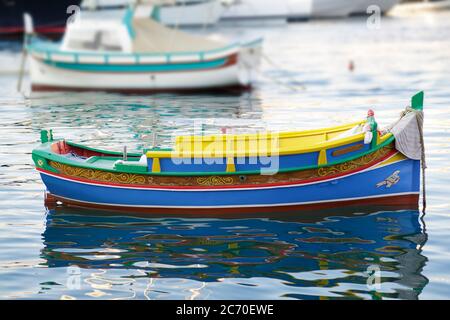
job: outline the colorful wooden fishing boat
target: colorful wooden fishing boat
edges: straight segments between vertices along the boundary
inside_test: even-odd
[[[173,211],[220,212],[239,212],[273,210],[291,210],[295,208],[316,208],[352,205],[410,205],[417,208],[420,188],[420,160],[423,156],[421,133],[421,119],[423,103],[423,92],[412,98],[412,108],[408,108],[401,119],[391,127],[380,131],[371,111],[366,120],[331,128],[296,132],[233,135],[227,134],[208,136],[179,136],[173,149],[146,149],[143,154],[99,150],[64,140],[53,140],[52,131],[44,130],[41,136],[42,144],[31,153],[37,169],[52,198],[70,205],[149,212]]]
[[[109,20],[103,21],[84,19],[77,19],[68,25],[62,42],[58,43],[42,40],[31,35],[27,40],[26,49],[30,56],[30,67],[32,91],[78,90],[88,90],[112,91],[137,93],[148,92],[185,91],[199,91],[235,88],[249,88],[256,76],[261,57],[261,39],[245,43],[226,43],[168,28],[151,19],[153,7],[145,6],[143,10],[139,5],[135,10],[129,9],[122,21]],[[27,30],[33,31],[31,25]]]

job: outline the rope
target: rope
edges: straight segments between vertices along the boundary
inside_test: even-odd
[[[405,111],[401,114],[403,118],[407,113],[412,112],[414,112],[419,132],[419,135],[421,147],[421,160],[422,182],[422,199],[423,205],[422,212],[425,213],[426,207],[426,178],[425,171],[427,167],[426,163],[424,139],[423,128],[421,124],[423,124],[423,120],[421,121],[420,122],[419,117],[421,117],[422,112],[414,109],[410,107],[407,107]]]
[[[295,92],[301,91],[298,89],[298,88],[292,85],[283,82],[278,80],[279,79],[269,77],[264,75],[261,71],[258,70],[259,74],[264,77],[273,81],[277,84]],[[262,52],[262,58],[273,67],[278,70],[283,71],[283,69],[266,55]],[[301,90],[306,90],[306,87],[302,84],[300,84],[300,86]],[[296,81],[296,79],[291,76],[291,80]]]
[[[421,151],[421,159],[422,179],[422,195],[423,205],[422,212],[425,213],[426,209],[426,178],[425,171],[427,167],[426,163],[425,150],[424,140],[423,129],[421,125],[420,124],[418,116],[419,112],[416,112],[416,119],[419,130],[420,135]]]
[[[20,94],[22,90],[22,84],[25,71],[26,62],[28,54],[27,46],[30,40],[30,35],[26,34],[25,34],[23,39],[23,43],[21,59],[20,67],[19,72],[19,76],[17,84],[17,90]]]
[[[427,168],[426,162],[425,149],[423,129],[422,125],[423,123],[423,118],[421,122],[422,111],[416,110],[408,106],[405,110],[401,112],[400,117],[398,120],[387,128],[387,131],[390,132],[392,128],[396,126],[406,115],[412,112],[415,114],[417,125],[419,132],[419,136],[421,147],[421,162],[422,184],[422,197],[423,205],[422,212],[425,213],[426,207],[426,176],[425,172]]]

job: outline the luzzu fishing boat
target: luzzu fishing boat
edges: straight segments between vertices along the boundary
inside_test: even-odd
[[[28,35],[26,49],[30,57],[31,82],[33,91],[82,91],[89,90],[139,93],[148,92],[199,91],[223,89],[246,89],[250,88],[261,59],[261,39],[245,43],[227,43],[165,27],[152,19],[154,6],[138,6],[128,10],[121,21],[101,21],[78,18],[67,26],[62,42],[57,43],[39,39],[33,35],[32,22],[30,16],[25,19]]]
[[[221,212],[274,211],[335,206],[362,205],[410,206],[417,209],[420,186],[420,161],[423,157],[422,122],[423,92],[412,98],[412,107],[408,107],[398,122],[380,132],[371,110],[366,120],[332,128],[296,132],[232,135],[227,134],[208,136],[179,136],[173,149],[146,149],[143,154],[105,151],[83,146],[70,141],[53,139],[52,131],[43,130],[41,135],[42,145],[33,150],[32,157],[51,198],[67,205],[160,213],[164,210],[180,212]]]

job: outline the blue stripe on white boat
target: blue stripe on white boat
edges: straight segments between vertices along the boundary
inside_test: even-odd
[[[215,60],[191,63],[156,64],[150,64],[146,65],[142,64],[101,64],[73,63],[57,62],[46,59],[44,62],[55,67],[73,70],[82,71],[116,72],[156,72],[177,71],[198,70],[216,68],[220,67],[226,63],[227,59],[225,58]]]

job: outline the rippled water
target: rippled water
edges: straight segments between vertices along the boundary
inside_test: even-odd
[[[265,37],[265,52],[272,62],[265,61],[255,91],[239,95],[188,95],[124,96],[100,93],[78,94],[40,94],[25,98],[15,92],[16,76],[11,73],[19,59],[19,52],[10,50],[11,43],[2,43],[0,54],[0,298],[157,299],[249,299],[313,299],[450,298],[449,210],[450,112],[449,102],[450,70],[450,13],[383,18],[380,30],[368,30],[364,19],[356,19],[258,27],[239,27],[223,26],[212,31],[232,38],[236,35]],[[43,200],[43,186],[32,164],[31,151],[38,143],[40,128],[53,128],[56,135],[91,144],[119,150],[125,145],[132,149],[141,149],[152,142],[152,131],[156,128],[160,145],[170,145],[174,135],[188,132],[201,121],[206,133],[216,133],[226,126],[237,132],[318,127],[363,118],[368,108],[373,108],[381,125],[393,122],[411,97],[418,89],[426,92],[427,199],[428,207],[425,217],[415,211],[381,212],[374,208],[368,213],[337,210],[255,218],[240,216],[227,218],[123,216],[62,208],[46,210]],[[368,272],[377,268],[381,271],[381,286],[367,286]],[[347,70],[350,59],[355,63],[354,73]]]

